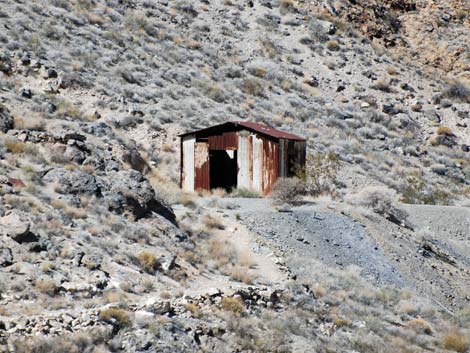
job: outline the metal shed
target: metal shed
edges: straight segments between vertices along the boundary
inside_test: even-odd
[[[227,190],[234,188],[244,188],[264,194],[268,194],[272,186],[279,177],[289,177],[294,175],[295,167],[304,167],[306,155],[306,139],[262,124],[251,122],[234,121],[186,133],[180,135],[181,145],[180,186],[184,191],[207,190],[218,188],[223,188]]]

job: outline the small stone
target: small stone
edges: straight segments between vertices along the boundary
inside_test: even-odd
[[[27,88],[22,88],[20,91],[20,96],[24,98],[31,99],[33,94],[32,93],[31,89]]]
[[[51,68],[50,67],[47,71],[47,77],[48,79],[57,78],[58,76],[58,74],[56,70]]]

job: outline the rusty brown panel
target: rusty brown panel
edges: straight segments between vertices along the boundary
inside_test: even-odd
[[[195,190],[210,190],[210,182],[209,149],[209,144],[206,142],[196,142],[195,147],[195,155],[194,159],[195,169]]]
[[[248,141],[248,148],[249,154],[248,152],[249,158],[249,170],[250,190],[254,189],[253,188],[253,136],[249,136]]]
[[[236,150],[238,147],[238,137],[237,132],[225,132],[221,135],[217,135],[209,136],[208,140],[209,142],[209,149],[212,150]]]
[[[273,184],[277,181],[279,173],[279,146],[277,142],[263,138],[263,148],[262,181],[262,189],[264,194],[268,194],[271,190]]]

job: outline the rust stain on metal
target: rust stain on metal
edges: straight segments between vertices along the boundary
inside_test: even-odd
[[[199,189],[210,190],[210,180],[209,157],[209,152],[208,143],[204,142],[196,142],[195,146],[194,155],[195,179],[195,190],[201,190]]]
[[[209,149],[212,150],[236,150],[238,147],[238,137],[237,132],[233,131],[235,132],[225,132],[220,135],[217,135],[209,136],[208,140],[209,142]]]
[[[279,159],[279,152],[278,143],[265,138],[263,138],[263,152],[262,175],[262,190],[265,195],[270,192],[273,184],[274,184],[278,177]]]

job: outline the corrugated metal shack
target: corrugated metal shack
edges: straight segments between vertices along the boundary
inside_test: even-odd
[[[209,190],[216,188],[223,188],[227,190],[234,188],[244,188],[264,194],[268,193],[278,178],[293,176],[295,167],[304,167],[306,154],[306,140],[301,137],[272,128],[262,124],[250,122],[233,121],[180,135],[181,139],[181,175],[180,184],[184,191]]]

